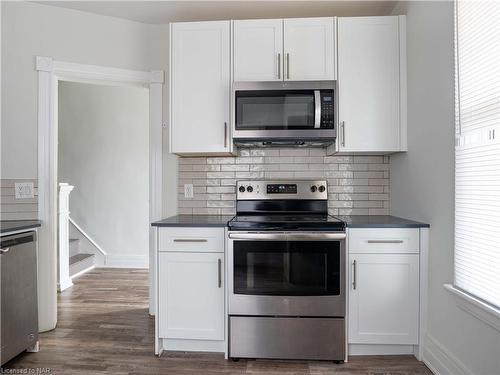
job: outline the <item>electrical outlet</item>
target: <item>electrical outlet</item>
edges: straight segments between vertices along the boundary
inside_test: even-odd
[[[27,199],[34,198],[34,186],[33,182],[25,182],[21,183],[15,183],[15,198],[18,199]]]
[[[184,184],[184,197],[187,198],[193,198],[194,194],[194,191],[193,184]]]

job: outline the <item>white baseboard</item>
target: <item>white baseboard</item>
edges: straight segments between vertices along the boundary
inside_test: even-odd
[[[423,361],[435,375],[474,375],[472,371],[465,366],[460,360],[451,353],[440,343],[433,337],[427,333],[426,338],[426,343],[424,346]]]
[[[366,355],[414,355],[414,345],[393,345],[371,344],[348,344],[348,351],[349,355],[357,355],[361,356]]]
[[[168,339],[160,339],[161,345],[161,351],[185,351],[208,352],[217,352],[224,353],[225,349],[225,341],[203,340],[198,340]]]
[[[72,280],[72,279],[84,274],[94,269],[95,267],[95,265],[91,265],[91,266],[85,269],[84,269],[73,275],[72,275],[70,279]]]
[[[138,268],[149,269],[149,252],[144,255],[138,255],[116,254],[110,254],[108,253],[106,257],[106,263],[103,267],[116,268]]]

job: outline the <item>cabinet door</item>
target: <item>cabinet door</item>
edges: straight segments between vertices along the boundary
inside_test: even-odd
[[[220,253],[183,253],[165,252],[159,254],[159,334],[160,338],[179,339],[224,340],[224,286],[223,282],[224,268],[224,255]]]
[[[269,19],[267,20],[246,20],[234,21],[233,26],[233,45],[234,81],[281,81],[283,78],[283,19]]]
[[[418,344],[419,290],[419,256],[402,254],[350,254],[350,263],[349,324],[349,344]]]
[[[323,18],[311,18],[289,19],[284,19],[284,26],[285,80],[294,81],[321,80],[332,80],[336,79],[335,54],[335,18],[331,17]]]
[[[338,18],[338,84],[339,106],[339,151],[352,152],[383,152],[400,151],[400,61],[398,16],[391,17],[370,17]]]
[[[222,153],[231,151],[231,144],[229,130],[230,108],[230,21],[218,21],[214,22],[200,22],[176,23],[171,25],[171,68],[170,87],[171,113],[170,124],[171,136],[170,140],[171,152],[176,153]]]

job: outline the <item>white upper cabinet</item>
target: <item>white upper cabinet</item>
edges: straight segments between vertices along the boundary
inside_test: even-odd
[[[213,22],[198,22],[176,23],[171,24],[170,71],[170,148],[171,152],[181,154],[193,154],[228,153],[232,151],[232,143],[230,133],[230,21],[217,21]]]
[[[284,20],[284,55],[285,80],[289,81],[330,80],[336,80],[335,51],[335,18],[331,17],[326,17],[322,18],[310,18],[288,19]]]
[[[339,100],[337,150],[343,152],[393,152],[406,151],[406,79],[405,20],[403,16],[388,16],[384,17],[358,17],[338,19],[338,96]]]
[[[335,25],[336,19],[332,17],[324,17],[322,18],[281,19],[233,21],[233,43],[234,81],[307,81],[336,80],[335,50]]]
[[[268,19],[266,20],[242,20],[234,21],[233,26],[233,43],[234,81],[283,81],[283,23],[282,19]]]

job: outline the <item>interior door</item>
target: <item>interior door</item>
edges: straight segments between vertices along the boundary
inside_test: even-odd
[[[233,22],[233,51],[234,81],[279,81],[283,80],[283,19],[267,19],[265,20],[238,20]]]
[[[224,253],[193,253],[161,252],[159,256],[159,292],[159,334],[161,338],[180,339],[224,340]]]
[[[285,80],[289,81],[332,80],[336,80],[335,51],[335,17],[323,17],[321,18],[310,18],[284,19],[284,55]]]
[[[338,71],[339,115],[339,151],[350,152],[388,152],[400,150],[400,82],[399,73],[400,65],[398,16],[392,17],[365,17],[339,18],[338,25]]]
[[[230,110],[230,21],[216,21],[212,22],[196,22],[176,23],[171,25],[171,125],[171,136],[170,145],[172,153],[222,153],[231,151],[232,144],[229,132]]]
[[[418,344],[419,292],[419,254],[350,254],[349,313],[349,344]]]

